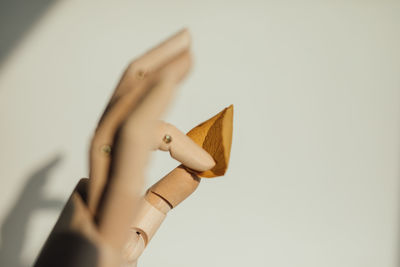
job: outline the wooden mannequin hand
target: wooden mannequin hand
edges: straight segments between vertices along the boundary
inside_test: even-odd
[[[36,262],[36,266],[120,266],[122,261],[122,251],[126,243],[130,227],[135,217],[142,189],[144,172],[147,163],[150,150],[156,148],[170,151],[172,156],[194,170],[204,171],[213,167],[215,163],[210,155],[174,127],[158,120],[170,101],[175,87],[183,78],[190,68],[190,37],[185,29],[129,65],[121,79],[100,121],[92,140],[90,151],[90,180],[82,179],[71,196]],[[172,135],[174,142],[170,144],[169,139]]]

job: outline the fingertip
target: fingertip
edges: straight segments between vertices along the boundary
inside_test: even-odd
[[[195,171],[201,172],[212,169],[216,164],[216,163],[211,155],[187,136],[182,133],[181,138],[171,146],[170,151],[171,156],[175,159],[181,162],[184,166],[189,168]]]
[[[202,150],[200,157],[200,152],[198,157],[199,161],[197,163],[192,165],[196,165],[191,168],[194,170],[201,172],[209,170],[213,168],[216,164],[216,163],[212,156],[206,151],[202,148],[198,147]],[[187,167],[189,167],[188,165]]]
[[[180,162],[185,166],[193,170],[200,172],[208,170],[214,167],[216,163],[213,158],[209,153],[196,143],[189,137],[173,125],[165,122],[161,122],[159,127],[158,136],[159,144],[158,148],[162,150],[169,150],[171,157],[172,157]],[[165,139],[167,136],[170,137],[167,143]],[[161,142],[161,138],[163,139]]]

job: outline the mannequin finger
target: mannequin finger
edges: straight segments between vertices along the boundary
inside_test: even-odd
[[[180,162],[185,166],[196,171],[202,172],[211,169],[215,164],[215,162],[211,155],[197,144],[190,138],[181,131],[171,124],[160,121],[157,127],[154,148],[159,149],[165,151],[169,151],[172,157]]]
[[[98,213],[98,222],[100,234],[112,245],[117,248],[121,248],[125,242],[126,235],[135,214],[135,208],[140,195],[143,183],[143,173],[148,160],[148,154],[151,147],[152,140],[152,136],[156,128],[158,118],[165,109],[171,98],[176,85],[188,70],[190,63],[190,55],[187,53],[174,60],[168,68],[175,71],[160,73],[159,81],[141,100],[129,116],[123,125],[118,135],[113,156],[107,189],[100,205]]]
[[[169,63],[181,55],[187,53],[190,47],[190,35],[187,30],[182,30],[129,65],[122,77],[106,109],[101,118],[91,143],[90,154],[90,175],[91,179],[89,189],[89,196],[88,205],[92,214],[96,214],[99,200],[104,188],[109,170],[111,159],[109,155],[113,146],[114,137],[117,130],[126,119],[131,110],[146,93],[148,88],[160,77],[160,74],[154,75],[157,72],[166,73],[160,69],[170,69]]]
[[[132,62],[125,71],[124,76],[128,76],[135,80],[139,81],[144,79],[163,67],[169,62],[180,55],[188,51],[190,47],[191,41],[190,35],[187,29],[183,29],[160,44],[154,48],[150,50],[137,59]],[[129,90],[129,86],[125,86],[122,82],[115,91],[112,99],[124,93]]]

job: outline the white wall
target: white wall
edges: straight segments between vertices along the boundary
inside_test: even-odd
[[[87,175],[87,149],[91,134],[106,103],[123,70],[130,60],[184,26],[190,29],[194,42],[195,67],[179,92],[165,119],[186,131],[231,103],[235,105],[234,138],[229,171],[225,177],[204,181],[195,194],[170,214],[141,259],[141,266],[297,266],[312,267],[397,266],[399,244],[400,88],[400,3],[396,1],[337,1],[290,3],[279,1],[94,1],[71,0],[53,2],[38,19],[26,26],[26,31],[7,53],[0,64],[0,220],[3,224],[1,235],[2,266],[30,266],[55,221],[62,204],[67,198],[79,178]],[[148,184],[153,183],[177,164],[165,154],[156,152],[148,174]],[[21,191],[30,179],[28,191]],[[16,265],[15,256],[21,259],[21,265]],[[18,239],[25,245],[19,250]],[[37,205],[42,208],[28,212]],[[38,198],[49,201],[37,203]]]

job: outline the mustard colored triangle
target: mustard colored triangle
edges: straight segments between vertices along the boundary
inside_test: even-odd
[[[216,164],[212,169],[198,174],[200,177],[211,178],[224,175],[228,167],[232,142],[233,122],[233,105],[231,105],[213,117],[195,127],[187,133],[190,138],[208,152],[212,156],[216,163]]]

